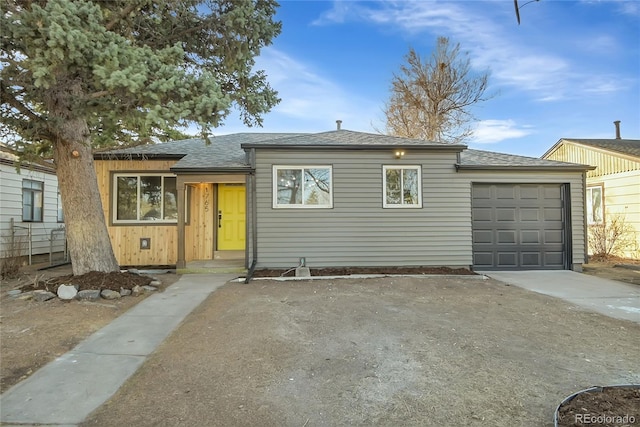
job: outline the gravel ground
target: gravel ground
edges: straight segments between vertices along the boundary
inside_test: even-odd
[[[474,278],[396,278],[352,279],[284,282],[257,279],[248,285],[232,282],[214,293],[171,335],[117,394],[84,422],[82,426],[247,426],[425,425],[452,426],[552,426],[555,408],[565,396],[590,386],[640,382],[640,370],[637,359],[640,342],[640,325],[584,311],[559,300],[493,281]]]

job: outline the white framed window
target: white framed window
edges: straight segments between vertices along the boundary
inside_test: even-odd
[[[43,195],[44,183],[40,181],[36,181],[27,179],[22,179],[22,222],[43,222]]]
[[[57,196],[57,222],[59,223],[63,223],[64,221],[64,215],[62,206],[61,195],[59,190],[58,189]]]
[[[401,166],[383,166],[383,208],[422,208],[421,170],[421,166]]]
[[[333,208],[332,182],[332,167],[325,165],[316,165],[312,166],[273,166],[273,208]]]
[[[587,218],[587,224],[599,224],[603,222],[604,213],[603,206],[603,196],[604,190],[602,185],[587,187],[586,192]]]
[[[177,223],[177,180],[175,175],[158,173],[154,174],[142,174],[120,173],[113,176],[113,223],[127,223],[136,222],[140,223],[151,222],[164,222]]]

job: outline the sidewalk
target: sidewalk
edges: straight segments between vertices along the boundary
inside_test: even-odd
[[[486,275],[500,281],[532,291],[562,299],[576,305],[614,318],[628,320],[640,323],[640,286],[633,285],[576,272],[563,270],[564,271],[498,271],[486,272]]]
[[[185,275],[163,292],[150,296],[114,321],[92,335],[69,352],[43,367],[27,379],[6,391],[0,398],[0,422],[24,425],[43,424],[62,426],[72,426],[81,422],[92,412],[112,396],[121,386],[143,363],[146,359],[185,318],[193,310],[214,291],[236,276],[232,274],[204,274],[200,275]]]

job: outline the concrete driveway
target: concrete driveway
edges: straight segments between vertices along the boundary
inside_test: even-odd
[[[500,281],[532,291],[562,299],[583,308],[618,319],[629,320],[640,323],[640,287],[571,271],[501,271],[487,273],[488,276]]]

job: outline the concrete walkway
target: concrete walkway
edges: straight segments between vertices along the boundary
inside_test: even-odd
[[[638,286],[571,271],[501,271],[499,272],[487,272],[486,275],[500,281],[539,293],[563,299],[582,308],[600,313],[611,317],[640,323],[640,286]]]
[[[82,342],[72,350],[43,367],[27,379],[6,391],[0,398],[0,423],[26,425],[43,424],[61,426],[72,426],[82,422],[87,416],[111,397],[170,333],[212,292],[236,276],[231,274],[205,274],[201,275],[185,275],[163,292],[150,296]]]

